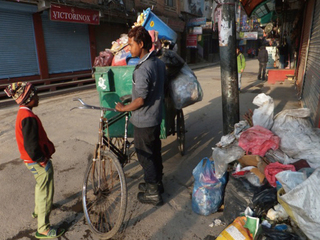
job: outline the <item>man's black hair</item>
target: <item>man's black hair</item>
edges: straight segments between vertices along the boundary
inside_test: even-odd
[[[129,31],[128,36],[130,38],[134,38],[134,41],[138,43],[144,42],[143,43],[143,48],[147,50],[148,52],[152,47],[152,40],[150,35],[146,29],[142,26],[138,26],[133,28]]]

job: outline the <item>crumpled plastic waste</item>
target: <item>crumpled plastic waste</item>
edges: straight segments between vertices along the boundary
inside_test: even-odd
[[[235,124],[234,126],[234,130],[232,133],[222,136],[220,142],[219,142],[215,145],[218,147],[225,147],[229,145],[234,142],[234,140],[239,139],[242,132],[249,128],[250,128],[250,126],[246,120],[241,120],[241,121]]]
[[[214,219],[212,223],[208,225],[210,226],[209,227],[221,226],[226,225],[224,222],[219,219]]]
[[[272,208],[268,210],[267,214],[267,218],[273,221],[281,221],[286,220],[289,216],[285,210],[282,206],[281,204],[277,204]]]
[[[213,148],[212,157],[214,159],[215,163],[215,174],[217,178],[221,178],[223,176],[227,169],[228,165],[228,163],[232,162],[242,157],[245,153],[243,149],[242,148],[238,146],[238,141],[233,141],[235,142],[231,144],[226,147],[222,148]]]

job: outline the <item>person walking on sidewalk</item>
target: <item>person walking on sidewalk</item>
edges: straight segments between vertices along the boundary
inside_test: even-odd
[[[155,56],[155,52],[149,52],[152,45],[152,40],[147,30],[141,25],[130,30],[128,34],[128,41],[132,57],[140,57],[139,63],[137,64],[133,73],[132,98],[132,102],[126,106],[119,102],[116,104],[115,109],[120,112],[128,111],[132,111],[131,122],[134,126],[134,143],[138,159],[143,169],[145,182],[139,184],[139,192],[137,198],[142,203],[157,205],[163,205],[163,200],[161,195],[164,191],[162,181],[163,169],[161,153],[160,126],[162,119],[162,109],[164,98],[164,87],[166,75],[166,71],[165,64]]]
[[[238,77],[238,89],[240,92],[241,88],[241,77],[244,70],[246,66],[246,63],[244,55],[242,54],[239,48],[236,49],[237,55],[237,61]]]
[[[259,70],[258,79],[261,80],[265,81],[266,68],[268,60],[268,53],[265,46],[261,46],[258,54],[259,68]]]
[[[4,91],[8,96],[13,98],[19,106],[15,127],[16,139],[21,158],[36,180],[35,191],[35,207],[31,217],[37,218],[38,224],[37,231],[34,237],[43,239],[56,238],[60,236],[64,233],[65,229],[58,229],[50,227],[49,217],[51,212],[54,192],[54,186],[53,169],[51,157],[55,150],[53,143],[49,140],[40,120],[32,111],[33,107],[37,107],[39,102],[39,98],[35,87],[30,82],[20,82],[10,84]]]

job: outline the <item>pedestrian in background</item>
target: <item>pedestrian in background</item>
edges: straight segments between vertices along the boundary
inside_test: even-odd
[[[261,80],[265,81],[266,80],[265,76],[266,72],[266,68],[268,60],[268,53],[265,46],[261,46],[258,54],[259,68],[259,70],[258,79]]]
[[[56,238],[60,236],[64,233],[64,229],[58,229],[50,227],[49,217],[51,212],[54,192],[54,182],[53,169],[51,157],[55,150],[53,143],[49,140],[40,120],[32,111],[33,107],[37,107],[39,102],[39,98],[35,87],[30,82],[19,82],[17,83],[12,83],[4,90],[8,96],[13,98],[19,106],[16,122],[15,131],[18,148],[20,153],[20,157],[33,175],[36,181],[35,190],[35,207],[31,217],[38,219],[38,225],[35,237],[43,239]]]
[[[164,100],[164,87],[166,75],[166,70],[164,62],[157,58],[154,51],[150,52],[152,41],[148,31],[141,25],[130,30],[128,34],[128,41],[132,57],[140,57],[139,63],[137,64],[133,73],[132,96],[132,102],[126,106],[121,103],[116,104],[115,109],[120,112],[133,111],[130,120],[134,127],[134,143],[138,159],[144,171],[144,182],[140,183],[138,187],[140,191],[137,197],[139,202],[147,204],[160,205],[164,203],[161,195],[164,191],[162,181],[163,169],[161,153],[160,126],[162,119],[162,108]]]
[[[288,60],[288,53],[289,53],[288,49],[288,45],[286,39],[284,39],[282,44],[278,47],[279,55],[279,60],[280,64],[279,69],[284,69],[286,66],[286,64]]]
[[[242,54],[239,48],[236,49],[237,55],[237,61],[238,77],[238,89],[240,92],[241,88],[241,77],[244,70],[246,66],[246,63],[244,55]]]

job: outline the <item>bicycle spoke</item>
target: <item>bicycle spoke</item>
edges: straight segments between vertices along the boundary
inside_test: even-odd
[[[127,194],[125,180],[122,167],[116,157],[112,154],[106,151],[101,157],[102,161],[98,161],[94,164],[91,164],[91,168],[96,167],[93,169],[88,169],[88,174],[85,180],[83,191],[83,201],[85,216],[92,231],[97,234],[102,238],[112,237],[119,229],[122,224],[126,208]],[[100,187],[97,186],[100,178]],[[102,170],[99,172],[99,167]]]

